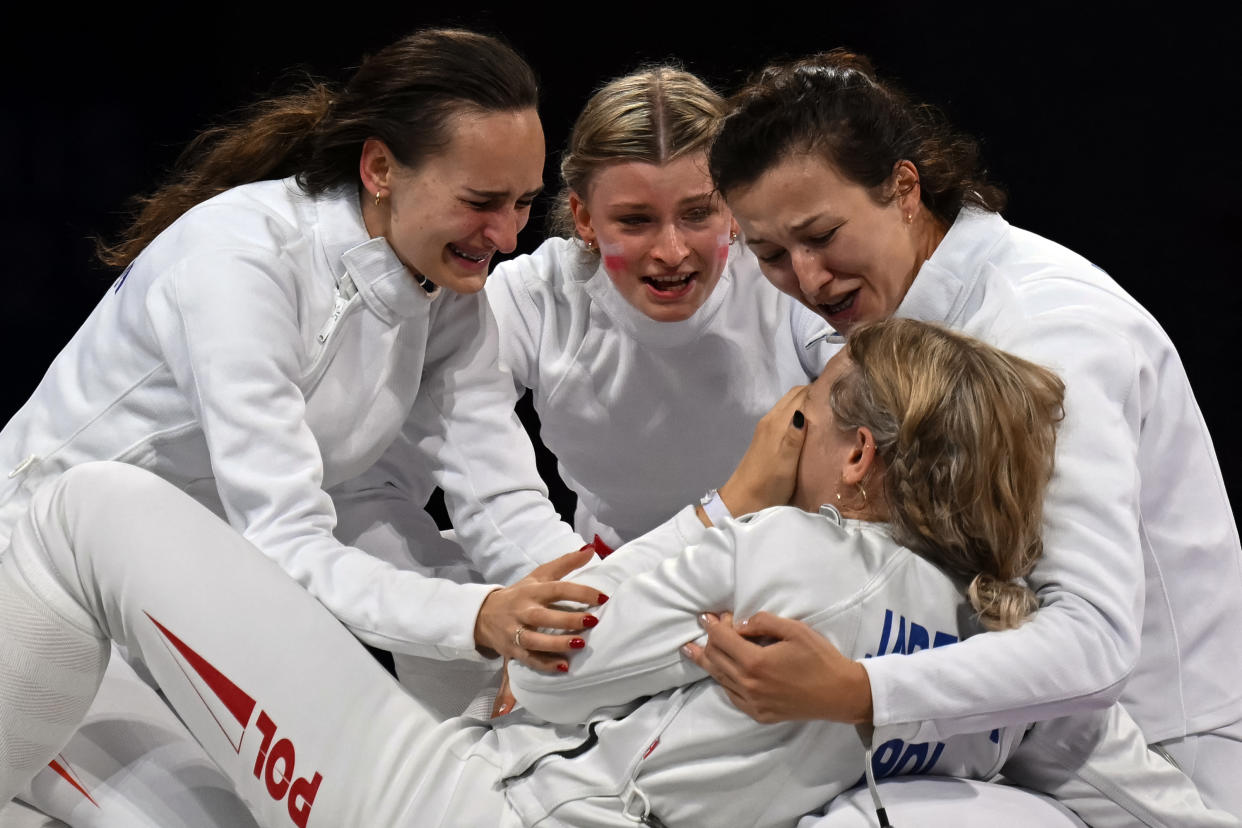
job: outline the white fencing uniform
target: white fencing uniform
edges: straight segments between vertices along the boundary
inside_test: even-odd
[[[502,584],[582,543],[557,517],[536,472],[528,440],[506,404],[512,393],[496,365],[498,337],[484,297],[422,290],[383,238],[368,238],[354,187],[311,197],[289,179],[240,186],[192,208],[152,242],[117,281],[51,367],[33,396],[0,433],[0,467],[11,472],[0,493],[0,541],[24,509],[32,489],[80,461],[115,459],[148,468],[211,506],[315,595],[364,641],[388,649],[442,657],[477,659],[472,627],[487,586],[450,587],[392,569],[334,539],[335,509],[327,491],[367,474],[402,431],[418,462],[446,491],[458,534],[478,571]]]
[[[730,476],[749,444],[758,420],[792,387],[816,378],[837,346],[826,346],[821,338],[828,330],[822,319],[772,287],[762,275],[754,255],[741,245],[732,245],[725,267],[712,293],[688,320],[657,322],[632,306],[617,290],[599,259],[576,241],[552,237],[533,253],[497,265],[485,288],[500,330],[500,357],[520,391],[531,388],[543,442],[557,457],[561,477],[579,498],[574,522],[579,534],[590,539],[597,533],[613,547],[647,532]]]
[[[1089,709],[1119,697],[1151,743],[1230,728],[1242,718],[1242,550],[1211,440],[1174,347],[1156,321],[1109,277],[1080,256],[1041,237],[1009,226],[999,215],[965,208],[914,280],[896,315],[942,323],[1056,371],[1066,382],[1065,420],[1059,428],[1055,470],[1045,501],[1044,554],[1028,580],[1040,597],[1042,610],[1019,630],[975,637],[962,645],[905,659],[866,660],[872,690],[875,722],[879,736],[921,741]],[[1193,773],[1208,802],[1242,816],[1242,788],[1235,783],[1242,764],[1242,739],[1220,740],[1228,759],[1201,763]]]
[[[496,329],[484,297],[439,290],[429,294],[417,285],[383,238],[369,239],[353,186],[310,197],[290,179],[240,186],[192,208],[156,238],[118,279],[52,365],[35,393],[0,435],[0,545],[40,484],[87,460],[114,459],[151,469],[220,514],[331,610],[354,634],[373,646],[426,658],[483,661],[474,647],[474,621],[490,584],[431,580],[424,575],[457,575],[439,551],[427,563],[401,550],[378,557],[334,538],[338,506],[366,513],[347,520],[356,538],[383,511],[388,525],[411,524],[436,483],[443,487],[459,538],[471,556],[461,580],[508,584],[538,564],[583,545],[548,502],[527,437],[511,411],[511,380],[497,369]],[[380,477],[385,465],[410,467],[399,503]]]
[[[582,572],[579,579],[613,595],[567,674],[540,674],[516,667],[512,683],[524,708],[498,721],[437,720],[365,655],[327,612],[231,530],[166,483],[137,468],[88,463],[39,493],[0,565],[0,605],[17,612],[0,679],[1,800],[21,784],[15,734],[45,744],[73,727],[57,712],[12,691],[45,678],[58,662],[87,658],[105,632],[142,656],[176,710],[233,782],[261,825],[336,826],[539,825],[584,827],[652,824],[796,825],[800,814],[859,778],[864,751],[852,727],[825,722],[758,725],[732,707],[720,688],[677,651],[682,641],[703,635],[695,619],[703,606],[746,614],[761,606],[802,617],[854,656],[948,644],[973,627],[956,585],[928,563],[893,544],[882,527],[777,509],[703,533],[689,509],[651,536]],[[1074,732],[1100,736],[1072,767],[1034,768],[1045,785],[1067,789],[1091,807],[1093,825],[1133,825],[1136,803],[1146,825],[1232,825],[1236,820],[1204,809],[1187,779],[1147,749],[1123,710],[1114,706],[1111,719],[1092,713]],[[1021,727],[925,744],[878,744],[873,762],[882,774],[930,771],[986,775],[999,767],[1022,735]],[[1083,784],[1088,772],[1104,773],[1131,796],[1118,803]],[[75,642],[41,654],[40,643],[72,634]],[[703,542],[679,554],[668,554],[681,538],[697,535]]]

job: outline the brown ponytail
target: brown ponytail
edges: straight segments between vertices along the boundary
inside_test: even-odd
[[[507,45],[490,36],[457,29],[431,29],[411,34],[366,59],[341,91],[322,83],[250,107],[236,124],[208,129],[195,138],[179,158],[170,180],[149,196],[136,198],[136,217],[114,245],[97,244],[97,254],[106,265],[125,268],[155,237],[191,207],[230,188],[255,181],[296,175],[299,185],[312,195],[357,181],[361,146],[369,137],[382,139],[401,163],[412,168],[443,149],[450,139],[450,119],[460,111],[501,112],[535,108],[539,90],[532,68]]]

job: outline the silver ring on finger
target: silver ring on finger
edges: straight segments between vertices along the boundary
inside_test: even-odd
[[[514,633],[513,640],[516,647],[522,648],[521,638],[522,634],[527,628],[523,625],[519,624],[516,628]]]

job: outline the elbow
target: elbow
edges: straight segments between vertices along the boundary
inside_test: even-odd
[[[1088,680],[1080,698],[1085,708],[1104,708],[1119,700],[1127,683],[1136,670],[1140,654],[1140,638],[1138,629],[1111,625],[1106,629],[1097,630],[1080,645],[1082,664],[1080,675]]]

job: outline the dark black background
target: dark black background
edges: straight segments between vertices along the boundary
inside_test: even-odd
[[[448,14],[364,4],[339,4],[331,18],[300,7],[298,17],[215,6],[166,6],[160,16],[52,16],[37,9],[27,25],[11,24],[0,60],[0,181],[4,185],[3,290],[0,306],[0,423],[8,420],[114,276],[92,262],[90,236],[119,230],[127,196],[153,188],[186,142],[199,130],[275,87],[290,66],[342,81],[363,55],[424,24],[457,24],[503,34],[529,59],[541,76],[549,150],[548,187],[555,188],[555,159],[569,124],[594,86],[645,61],[679,57],[687,67],[727,91],[766,60],[844,45],[870,55],[882,73],[946,111],[953,123],[981,138],[990,170],[1010,191],[1009,221],[1074,248],[1110,273],[1161,321],[1182,354],[1235,499],[1242,476],[1242,444],[1233,417],[1242,290],[1238,282],[1240,201],[1237,148],[1240,68],[1237,12],[1227,18],[1183,6],[1145,13],[1132,4],[1101,8],[1093,4],[1013,12],[994,4],[975,8],[824,2],[807,9],[776,3],[756,7],[751,17],[728,16],[719,2],[681,11],[665,4],[539,7],[512,4],[504,10]],[[521,243],[531,250],[542,237],[539,208]]]

